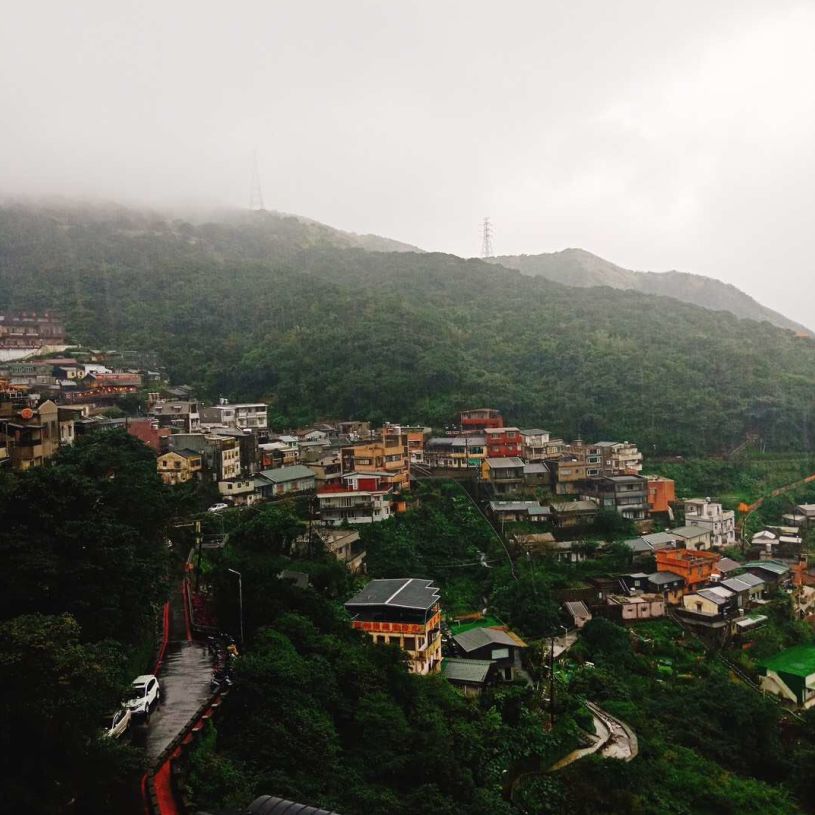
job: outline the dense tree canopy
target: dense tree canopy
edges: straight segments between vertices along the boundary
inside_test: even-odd
[[[118,210],[25,210],[8,208],[0,212],[0,307],[61,309],[76,340],[106,346],[159,350],[175,380],[189,381],[207,395],[272,399],[275,419],[283,425],[305,423],[321,415],[446,423],[463,407],[490,403],[516,422],[541,424],[565,436],[635,438],[647,452],[710,451],[735,446],[747,431],[758,431],[771,447],[813,449],[812,406],[815,395],[815,342],[775,327],[644,294],[600,288],[574,289],[477,261],[436,254],[366,252],[296,219],[264,214],[199,226]]]
[[[143,444],[122,431],[106,431],[79,439],[74,447],[62,450],[50,465],[3,477],[0,512],[0,686],[4,689],[0,701],[0,754],[4,755],[0,777],[5,806],[11,811],[98,813],[116,811],[132,792],[125,784],[139,766],[139,754],[124,745],[101,738],[104,719],[116,709],[124,689],[135,673],[143,673],[152,652],[156,613],[167,592],[167,552],[162,534],[173,506],[156,473],[154,456]]]

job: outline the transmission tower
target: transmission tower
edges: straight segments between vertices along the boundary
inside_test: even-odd
[[[483,222],[482,253],[481,254],[482,258],[489,258],[493,257],[492,233],[492,226],[489,217],[485,217]]]
[[[258,165],[257,150],[253,150],[252,157],[251,176],[250,185],[249,208],[254,211],[264,211],[264,205]]]

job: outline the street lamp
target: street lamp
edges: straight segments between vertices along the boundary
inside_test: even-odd
[[[240,632],[241,650],[243,650],[244,644],[244,622],[243,609],[242,586],[242,576],[240,572],[231,568],[228,568],[228,572],[232,573],[238,577],[239,603],[240,625]]]

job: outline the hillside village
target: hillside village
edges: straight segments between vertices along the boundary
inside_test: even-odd
[[[465,409],[441,433],[428,427],[386,424],[378,428],[360,420],[330,420],[280,433],[269,428],[265,402],[204,404],[185,386],[170,386],[155,357],[89,351],[0,364],[0,463],[18,472],[42,465],[84,433],[122,428],[154,451],[157,472],[166,486],[194,488],[212,500],[210,512],[303,496],[308,502],[311,533],[354,574],[365,575],[366,553],[358,530],[405,512],[416,500],[412,487],[419,482],[450,479],[470,486],[473,501],[489,520],[509,556],[580,564],[611,546],[626,549],[630,571],[587,578],[582,585],[560,592],[564,619],[575,632],[596,616],[625,625],[667,617],[712,645],[749,644],[750,635],[768,621],[762,608],[780,591],[791,595],[796,617],[806,619],[815,609],[815,577],[808,569],[803,534],[815,521],[815,507],[801,504],[747,541],[740,539],[735,512],[706,497],[677,498],[673,480],[647,472],[647,463],[634,442],[563,440],[542,429],[511,427],[497,409]],[[386,643],[397,642],[407,654],[412,672],[440,672],[470,695],[493,681],[516,677],[526,643],[514,631],[484,615],[458,621],[441,617],[444,601],[430,581],[396,577],[372,582],[345,604],[355,627]],[[807,684],[815,675],[815,661],[803,685],[777,666],[786,661],[765,664],[761,687],[800,707],[815,703],[815,692]]]

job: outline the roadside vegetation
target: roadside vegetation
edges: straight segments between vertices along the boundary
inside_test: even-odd
[[[104,813],[122,810],[134,794],[133,782],[142,763],[140,752],[102,736],[102,722],[118,708],[123,692],[132,679],[147,668],[154,650],[156,613],[166,596],[169,559],[163,529],[178,505],[156,474],[154,456],[143,444],[119,430],[79,438],[74,446],[61,450],[51,465],[0,476],[0,687],[4,688],[0,703],[0,786],[6,811],[33,813]]]

